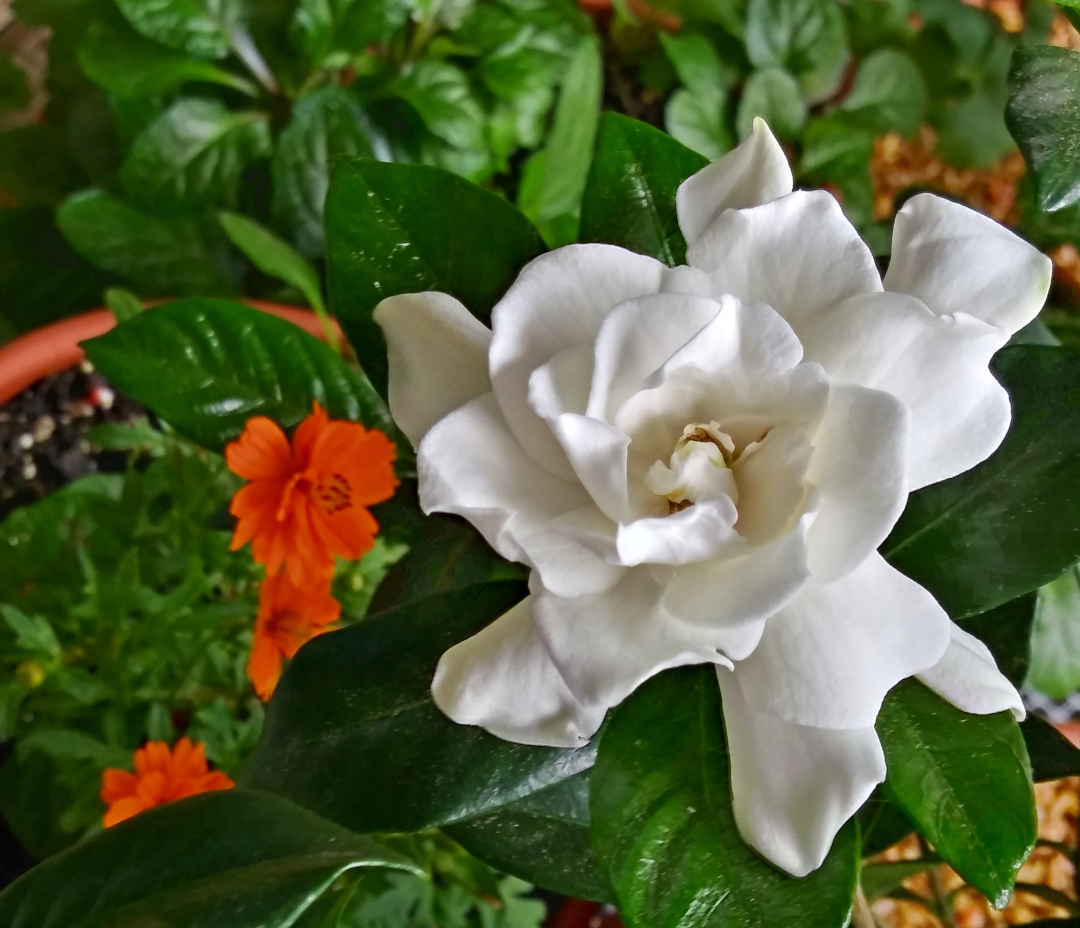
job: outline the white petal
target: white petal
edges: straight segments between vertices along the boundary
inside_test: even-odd
[[[500,738],[518,743],[556,747],[578,747],[594,734],[603,720],[604,710],[584,707],[572,694],[559,674],[536,631],[532,613],[534,599],[530,596],[472,637],[450,648],[440,659],[431,688],[433,699],[440,710],[458,724],[479,726]]]
[[[966,313],[1001,329],[1008,337],[1036,317],[1045,300],[1051,283],[1052,261],[1006,228],[971,208],[931,194],[920,194],[909,199],[897,215],[894,226],[892,254],[885,280],[887,290],[915,295],[938,315]]]
[[[836,834],[886,777],[885,758],[874,728],[835,730],[796,725],[753,710],[743,699],[736,679],[742,671],[718,668],[730,765],[734,815],[742,838],[770,862],[793,876],[802,877],[818,868],[826,858]]]
[[[985,459],[999,446],[1009,427],[1011,411],[1008,395],[989,371],[989,360],[1006,341],[1005,333],[967,314],[936,316],[917,298],[901,294],[884,293],[854,298],[829,309],[800,331],[808,359],[822,364],[832,380],[856,384],[890,393],[903,402],[911,412],[911,441],[907,490],[913,490],[964,472]]]
[[[726,211],[688,252],[688,262],[711,273],[715,295],[732,294],[747,303],[765,303],[779,312],[798,333],[804,322],[831,305],[855,295],[881,291],[882,287],[873,256],[832,196],[825,191],[797,191],[770,203],[750,209]]]
[[[379,302],[372,316],[382,329],[387,345],[389,372],[389,406],[394,420],[415,447],[437,421],[466,402],[491,390],[487,367],[491,332],[455,298],[439,291],[394,296]]]
[[[702,561],[716,557],[722,552],[733,549],[740,552],[745,549],[745,543],[734,528],[738,515],[735,505],[728,496],[699,502],[678,512],[655,518],[642,518],[618,527],[616,542],[619,563],[625,566],[644,564],[678,565]]]
[[[570,347],[556,355],[548,362],[534,371],[530,377],[528,399],[530,406],[536,414],[550,422],[565,413],[586,413],[593,372],[593,349],[588,343]]]
[[[647,568],[630,569],[619,584],[605,594],[571,599],[560,598],[534,587],[534,615],[538,631],[563,679],[582,704],[606,708],[617,704],[648,678],[667,668],[707,662],[728,662],[718,651],[730,643],[737,647],[746,630],[738,628],[701,630],[686,626],[668,616],[660,605],[665,586],[653,580]]]
[[[884,541],[903,510],[907,499],[907,460],[910,437],[909,414],[904,404],[891,394],[847,384],[833,384],[825,416],[814,438],[814,451],[807,478],[818,490],[818,515],[808,533],[809,567],[817,582],[828,583],[853,570]]]
[[[790,193],[793,187],[792,172],[784,152],[763,119],[756,118],[750,136],[735,149],[696,173],[682,183],[677,191],[676,204],[680,228],[689,244],[695,243],[724,210],[746,208],[763,204]]]
[[[601,511],[616,522],[628,519],[630,510],[627,477],[627,450],[631,440],[626,435],[603,421],[585,416],[567,413],[551,422],[553,433],[558,439],[576,475]]]
[[[810,583],[767,623],[760,645],[738,667],[737,679],[744,697],[754,709],[797,724],[839,729],[872,728],[886,693],[898,682],[937,664],[949,643],[950,620],[928,591],[887,564],[876,551],[851,573],[829,585]]]
[[[420,502],[425,512],[437,511],[458,514],[469,520],[502,556],[534,566],[542,575],[546,586],[567,596],[606,590],[619,579],[620,571],[552,525],[552,520],[589,502],[588,495],[578,482],[565,481],[548,473],[528,457],[508,429],[492,394],[486,394],[453,411],[428,432],[418,450]]]
[[[770,431],[751,454],[736,462],[736,480],[739,492],[739,520],[736,527],[739,533],[753,545],[762,545],[795,529],[811,501],[813,488],[807,481],[809,465],[815,452],[805,429],[782,423]]]
[[[923,683],[960,709],[973,714],[984,715],[1009,710],[1018,721],[1023,721],[1026,713],[1021,697],[1014,686],[998,669],[992,654],[983,642],[952,623],[950,643],[942,659],[935,666],[917,676]]]
[[[585,343],[592,344],[604,317],[617,303],[659,291],[665,266],[658,261],[615,246],[595,244],[565,246],[530,261],[493,311],[493,336],[490,353],[490,376],[498,401],[512,431],[529,455],[551,472],[569,479],[573,473],[560,447],[543,420],[528,406],[529,379],[533,371],[567,348]]]
[[[713,300],[684,294],[667,293],[644,297],[621,304],[604,319],[595,342],[595,365],[587,415],[609,421],[625,400],[640,388],[642,383],[719,314],[722,306]]]
[[[676,569],[667,586],[663,603],[665,610],[685,623],[704,629],[739,628],[746,632],[737,642],[727,644],[724,653],[734,661],[745,659],[757,645],[763,628],[762,623],[795,597],[810,576],[806,564],[805,533],[812,516],[808,514],[793,531],[761,547],[746,546],[746,552],[739,556],[685,565]]]

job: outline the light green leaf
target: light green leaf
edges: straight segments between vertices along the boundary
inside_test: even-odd
[[[1055,700],[1063,700],[1080,688],[1080,578],[1074,565],[1059,578],[1040,588],[1031,640],[1032,657],[1027,682],[1031,686]]]
[[[880,132],[896,131],[906,136],[914,135],[925,118],[928,100],[925,82],[915,62],[907,55],[893,49],[881,49],[867,57],[860,65],[851,91],[841,104],[841,109],[856,115],[868,126]]]
[[[299,290],[303,294],[309,305],[321,313],[325,313],[325,306],[322,296],[320,279],[316,268],[294,249],[263,226],[241,214],[223,211],[218,214],[221,224],[229,238],[263,273],[283,281]]]
[[[300,0],[296,7],[294,26],[299,35],[301,44],[316,64],[323,64],[329,56],[343,53],[348,56],[360,54],[371,45],[383,42],[407,20],[414,7],[412,0]]]
[[[671,33],[661,32],[660,42],[668,58],[674,67],[683,86],[693,92],[705,97],[729,89],[736,76],[723,62],[713,43],[703,35],[695,33]]]
[[[313,401],[319,401],[333,418],[350,419],[395,435],[386,410],[366,380],[323,343],[291,323],[243,305],[221,300],[187,299],[155,308],[82,345],[90,359],[122,393],[143,403],[187,437],[216,451],[240,434],[250,416],[265,415],[288,429],[309,415]],[[170,358],[169,377],[161,377],[161,358]]]
[[[792,75],[780,68],[769,68],[752,73],[745,84],[736,115],[736,128],[740,141],[750,135],[755,117],[763,118],[780,139],[790,139],[797,135],[806,121],[807,111],[798,82]]]
[[[462,70],[447,62],[426,58],[415,64],[413,68],[394,85],[394,93],[409,103],[420,116],[429,131],[452,146],[467,150],[480,148],[483,144],[484,113],[469,84],[468,78]]]
[[[357,869],[382,868],[418,873],[414,863],[369,839],[355,835],[277,797],[237,790],[210,792],[149,810],[43,863],[0,894],[0,923],[7,925],[62,925],[66,928],[134,928],[151,924],[158,928],[288,928],[342,876]]]
[[[156,294],[228,294],[236,289],[227,255],[222,247],[226,243],[218,230],[216,238],[207,227],[191,219],[168,220],[140,212],[101,190],[86,190],[68,198],[57,211],[57,225],[75,250],[97,266],[126,278],[139,289]]]
[[[834,0],[747,0],[745,49],[750,60],[757,68],[782,67],[798,79],[809,102],[819,102],[830,95],[840,79],[849,55],[844,17],[840,5]]]
[[[702,96],[685,89],[679,89],[669,99],[665,108],[665,126],[670,134],[685,146],[711,160],[719,157],[732,147],[733,140],[725,118],[726,99],[722,92]]]
[[[144,308],[142,301],[134,294],[122,287],[110,287],[105,290],[105,301],[107,306],[113,314],[118,323],[124,322],[142,312]]]
[[[201,58],[218,59],[226,56],[231,48],[225,15],[231,5],[229,0],[115,0],[117,6],[131,25],[144,36],[170,48],[183,51]]]
[[[598,756],[590,777],[592,833],[597,855],[615,887],[620,913],[628,928],[712,928],[719,925],[758,926],[762,928],[840,928],[848,924],[858,875],[858,826],[853,820],[839,832],[822,867],[800,880],[789,877],[762,860],[739,836],[732,808],[727,750],[716,671],[708,665],[665,672],[648,681],[614,710],[601,734]]]
[[[331,86],[322,88],[302,98],[294,107],[292,117],[278,139],[272,162],[272,209],[279,228],[291,231],[295,245],[303,254],[313,258],[322,256],[325,246],[323,220],[325,203],[329,187],[331,167],[338,158],[352,155],[373,157],[372,139],[374,132],[356,98],[342,87]]]
[[[0,615],[8,626],[16,634],[15,647],[28,651],[38,652],[54,659],[60,656],[61,647],[48,620],[40,615],[29,616],[13,606],[0,603]]]
[[[1020,45],[1014,54],[1009,77],[1009,98],[1006,110],[1006,123],[1034,175],[1037,204],[1041,210],[1056,211],[1080,200],[1080,54],[1071,50],[1047,46]]]
[[[108,23],[95,21],[91,23],[78,48],[78,63],[90,79],[111,93],[121,97],[152,96],[168,92],[187,82],[206,82],[228,87],[253,96],[258,91],[248,80],[198,58],[192,58],[145,38],[133,29],[122,29]]]
[[[602,65],[598,43],[591,37],[582,42],[570,63],[560,89],[551,132],[546,147],[539,193],[527,214],[537,222],[547,222],[566,214],[577,215],[591,162],[599,118],[603,84]]]
[[[888,767],[887,790],[945,861],[1000,909],[1008,901],[1018,870],[1036,843],[1036,821],[1031,765],[1019,728],[1009,711],[981,717],[962,712],[913,678],[899,684],[887,695],[876,724]]]
[[[133,143],[121,171],[121,179],[129,196],[151,209],[195,209],[222,202],[233,203],[241,173],[250,162],[269,155],[271,143],[267,116],[258,112],[232,112],[217,101],[200,99],[180,99],[139,134]]]

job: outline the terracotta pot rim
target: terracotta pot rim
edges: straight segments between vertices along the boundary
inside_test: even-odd
[[[0,404],[7,403],[38,380],[78,365],[86,357],[79,343],[103,334],[115,326],[115,319],[108,309],[93,309],[47,325],[25,334],[0,348]],[[316,337],[323,338],[324,334],[319,320],[311,310],[300,307],[258,300],[241,300],[247,305],[292,322]]]

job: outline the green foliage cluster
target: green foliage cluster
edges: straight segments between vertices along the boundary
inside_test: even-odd
[[[324,252],[322,215],[331,164],[343,154],[436,165],[504,189],[516,171],[517,151],[539,148],[561,85],[574,82],[591,61],[594,108],[599,106],[599,64],[585,17],[570,0],[177,0],[148,4],[135,0],[19,0],[14,9],[23,23],[51,28],[48,103],[44,124],[0,131],[0,186],[18,205],[0,214],[0,234],[8,245],[0,262],[0,338],[98,303],[103,285],[117,280],[143,296],[277,295],[281,287],[263,277],[221,231],[214,211],[233,210],[267,227],[309,259],[319,261]],[[0,109],[22,102],[27,88],[7,59],[0,81]]]

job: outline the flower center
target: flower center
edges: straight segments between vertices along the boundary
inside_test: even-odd
[[[334,473],[328,475],[320,476],[314,487],[312,498],[325,515],[333,515],[351,507],[351,488],[347,479],[342,474]]]
[[[674,513],[705,499],[727,496],[737,505],[739,497],[739,491],[732,468],[757,447],[760,442],[752,442],[740,452],[730,435],[721,429],[719,423],[713,421],[708,423],[693,423],[685,427],[667,464],[660,460],[655,462],[645,476],[645,483],[650,492],[667,499],[670,512]]]

